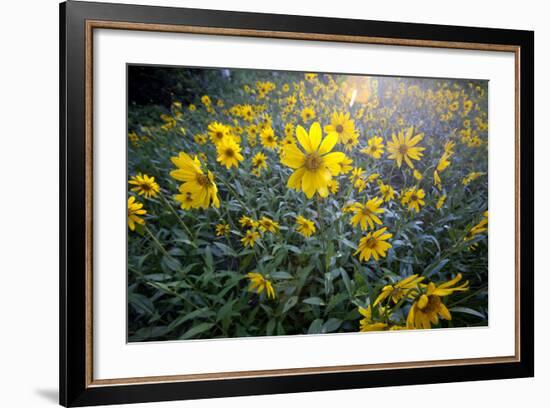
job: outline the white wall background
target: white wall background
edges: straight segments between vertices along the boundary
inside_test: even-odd
[[[58,123],[58,0],[28,0],[18,2],[3,2],[1,6],[0,43],[0,365],[0,407],[52,407],[57,405],[58,348]],[[537,214],[536,237],[536,375],[535,379],[495,381],[357,390],[136,405],[136,407],[216,407],[222,404],[228,408],[299,406],[331,407],[340,404],[371,406],[405,405],[412,408],[438,404],[448,408],[470,406],[543,406],[547,404],[546,386],[550,383],[550,330],[547,320],[550,314],[546,288],[550,287],[550,277],[545,256],[547,237],[550,221],[543,210],[550,197],[547,187],[546,152],[550,147],[546,120],[550,90],[550,57],[548,51],[550,32],[544,2],[531,0],[517,1],[493,1],[463,0],[459,2],[424,1],[362,2],[350,0],[329,1],[313,0],[281,0],[265,2],[210,0],[136,0],[135,3],[264,12],[430,23],[528,29],[536,31],[536,71],[540,73],[536,80],[536,210]]]

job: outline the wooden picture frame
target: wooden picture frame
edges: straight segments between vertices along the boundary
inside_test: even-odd
[[[534,376],[534,164],[534,32],[526,31],[310,17],[68,1],[60,5],[60,232],[60,403],[65,406],[78,406],[312,391],[526,377]],[[515,54],[516,72],[516,108],[515,193],[516,199],[515,242],[516,295],[515,300],[516,350],[513,356],[364,365],[318,367],[278,370],[97,380],[93,376],[93,281],[93,177],[93,92],[93,31],[102,28],[125,30],[307,40],[354,43],[511,52]]]

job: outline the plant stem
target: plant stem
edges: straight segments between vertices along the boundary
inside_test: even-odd
[[[164,204],[172,213],[176,218],[180,224],[185,230],[190,237],[194,239],[195,237],[193,233],[191,231],[187,226],[183,220],[167,199],[162,192],[159,192],[159,197],[160,195],[161,200]]]

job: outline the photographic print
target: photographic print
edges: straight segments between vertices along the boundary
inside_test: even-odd
[[[127,324],[128,342],[135,342],[429,329],[488,326],[488,81],[477,79],[427,78],[223,68],[127,65],[127,214]]]

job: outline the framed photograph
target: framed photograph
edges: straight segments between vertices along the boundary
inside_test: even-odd
[[[524,31],[67,1],[60,6],[61,85],[60,402],[64,407],[523,377],[534,376],[533,275],[534,170],[533,166],[534,32]]]

